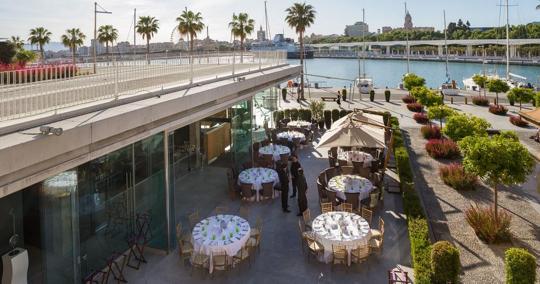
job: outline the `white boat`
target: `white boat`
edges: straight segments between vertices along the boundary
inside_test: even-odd
[[[373,89],[373,80],[370,78],[363,77],[361,78],[357,78],[356,81],[356,85],[358,88],[361,94],[369,94]]]
[[[360,94],[369,94],[373,89],[373,82],[372,78],[367,77],[365,71],[366,71],[365,64],[365,58],[366,48],[364,34],[362,37],[363,42],[362,57],[358,55],[359,61],[359,75],[355,82]],[[365,23],[365,13],[364,9],[362,9],[363,15],[363,20]]]
[[[447,81],[441,85],[440,89],[441,93],[445,96],[455,96],[459,95],[459,90],[455,81],[456,80],[450,80],[450,76],[448,66],[448,60],[449,62],[448,55],[447,35],[446,14],[444,10],[443,11],[444,24],[445,30],[444,28],[445,44],[445,53],[446,57],[445,62],[445,68]]]

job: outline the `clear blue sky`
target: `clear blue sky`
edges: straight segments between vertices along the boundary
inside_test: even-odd
[[[174,27],[176,18],[184,7],[201,12],[210,30],[210,37],[229,41],[230,35],[227,26],[233,12],[248,12],[256,21],[257,26],[264,23],[264,0],[102,0],[98,3],[114,14],[98,16],[98,24],[113,24],[120,32],[119,41],[132,40],[131,27],[133,8],[137,8],[138,15],[151,15],[160,19],[161,27],[154,41],[169,41]],[[44,26],[53,33],[53,41],[59,41],[60,36],[67,28],[78,27],[87,35],[87,43],[93,36],[93,1],[85,0],[26,0],[22,1],[11,1],[9,5],[3,5],[0,11],[0,37],[9,37],[15,34],[27,39],[29,28]],[[312,0],[306,2],[313,5],[317,11],[317,22],[309,29],[307,33],[328,34],[342,34],[345,26],[361,20],[362,8],[366,8],[366,20],[372,32],[385,25],[394,27],[403,25],[404,10],[403,1],[391,0]],[[473,26],[495,26],[499,24],[499,0],[408,0],[408,6],[415,26],[434,26],[440,30],[443,25],[442,10],[446,9],[447,21],[469,20]],[[271,34],[284,31],[287,36],[293,36],[293,31],[284,23],[285,11],[295,0],[267,0]],[[510,0],[511,4],[519,6],[511,7],[510,18],[511,24],[521,24],[540,20],[540,10],[535,10],[536,5],[540,4],[540,0]],[[138,42],[143,42],[139,36]]]

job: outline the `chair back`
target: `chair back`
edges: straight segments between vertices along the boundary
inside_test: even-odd
[[[229,208],[225,206],[219,206],[215,208],[215,211],[214,209],[216,215],[225,214],[229,212]]]
[[[303,234],[305,232],[305,228],[303,224],[302,223],[302,219],[298,219],[298,225],[300,234],[302,238],[304,237]]]
[[[350,175],[354,173],[353,166],[342,166],[341,168],[342,174],[346,175]]]
[[[321,185],[326,186],[327,182],[326,181],[326,176],[324,171],[322,172],[318,175],[318,183],[319,181]]]
[[[362,177],[370,179],[368,178],[370,178],[371,170],[369,167],[363,167],[362,165],[362,167],[358,169],[358,174]]]
[[[262,186],[262,196],[265,198],[273,198],[273,193],[274,191],[273,186],[273,182],[269,182],[267,183],[263,183]]]
[[[253,184],[247,183],[241,183],[241,189],[243,197],[248,198],[252,197],[253,196],[252,187],[253,189]]]
[[[348,203],[342,203],[340,204],[341,210],[341,211],[348,212],[348,213],[352,213],[352,204]]]
[[[271,154],[263,154],[262,156],[264,161],[270,163],[274,162],[273,161],[273,155]]]
[[[329,167],[335,167],[336,165],[336,158],[334,157],[329,156],[328,159],[329,163]]]
[[[331,203],[332,201],[333,206],[337,206],[339,203],[337,199],[336,192],[329,190],[327,190],[326,193],[328,197],[328,199]]]
[[[318,181],[317,182],[317,186],[319,198],[320,200],[325,199],[327,198],[326,191],[325,187]]]
[[[326,213],[334,211],[333,210],[333,206],[332,202],[327,202],[325,203],[321,203],[321,210],[322,214]]]
[[[363,162],[353,161],[352,162],[353,168],[355,173],[359,174],[360,172],[360,170],[363,166]]]
[[[345,246],[343,245],[332,244],[332,252],[334,260],[334,261],[339,260],[337,261],[341,261],[345,260],[346,263],[347,259],[348,253]]]
[[[353,210],[357,211],[359,207],[359,193],[353,193],[345,192],[347,203],[351,204]]]
[[[307,209],[302,213],[303,217],[303,219],[306,224],[311,222],[311,217],[310,210],[309,208]]]
[[[384,236],[384,221],[380,216],[379,219],[379,229],[380,231],[382,236]]]
[[[361,211],[361,215],[371,226],[371,224],[373,213],[372,211],[366,208],[362,207]]]
[[[200,217],[198,211],[196,211],[194,212],[188,216],[189,222],[192,229],[200,220]]]
[[[252,146],[253,152],[258,152],[260,148],[260,143],[258,142],[254,142]]]
[[[288,164],[289,160],[289,154],[280,154],[280,159],[282,163]]]
[[[342,167],[344,167],[348,165],[348,162],[346,160],[338,159],[338,164]]]
[[[329,151],[329,156],[331,156],[335,158],[337,157],[337,152],[338,148],[336,147],[331,147]]]
[[[369,207],[372,208],[376,208],[379,200],[379,193],[377,192],[375,192],[370,194],[370,200]]]
[[[182,224],[180,221],[176,226],[176,235],[178,240],[180,240],[182,236]]]
[[[374,173],[378,171],[379,170],[380,160],[376,159],[375,159],[371,161],[371,165],[370,168],[372,173]]]
[[[326,180],[329,181],[329,180],[337,175],[336,170],[335,168],[327,168],[325,171],[326,176]]]
[[[292,140],[292,141],[296,148],[297,146],[297,149],[300,145],[301,141],[301,139],[297,137],[293,137]]]
[[[361,245],[357,247],[350,253],[352,254],[354,253],[357,257],[360,260],[368,258],[369,254],[369,246],[367,245]]]
[[[228,258],[227,254],[225,250],[219,250],[217,251],[213,251],[212,254],[212,259],[213,269],[220,270],[226,270],[228,266]]]

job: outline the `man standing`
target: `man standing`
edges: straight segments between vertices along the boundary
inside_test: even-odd
[[[307,209],[307,189],[308,191],[306,179],[302,168],[299,168],[298,171],[297,183],[298,191],[298,202],[299,212],[296,216],[302,216],[303,212]]]
[[[297,186],[298,170],[299,168],[300,170],[301,166],[296,155],[297,154],[292,154],[291,157],[292,162],[291,163],[290,170],[292,181],[292,186],[293,192],[290,198],[292,198],[296,197],[297,190]]]
[[[278,162],[276,166],[276,168],[280,182],[281,192],[281,196],[282,208],[283,212],[288,213],[291,211],[288,208],[288,202],[289,182],[289,178],[287,174],[287,167],[286,163]]]

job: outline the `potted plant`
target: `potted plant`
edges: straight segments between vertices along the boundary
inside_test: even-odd
[[[346,101],[347,97],[347,89],[344,87],[343,86],[342,93],[342,97],[343,101]]]
[[[370,101],[373,102],[374,100],[375,95],[375,91],[373,90],[371,90],[370,93]]]
[[[288,100],[286,99],[288,91],[287,92],[287,88],[284,88],[281,90],[283,102],[284,101]]]
[[[332,112],[329,110],[325,110],[324,113],[324,122],[327,129],[329,129],[331,128],[332,120]]]
[[[315,120],[318,124],[320,129],[324,129],[324,113],[325,103],[322,101],[321,101],[314,100],[310,101],[309,106],[311,113],[311,118]]]
[[[386,102],[389,102],[390,101],[391,91],[388,89],[386,89],[384,93]]]

